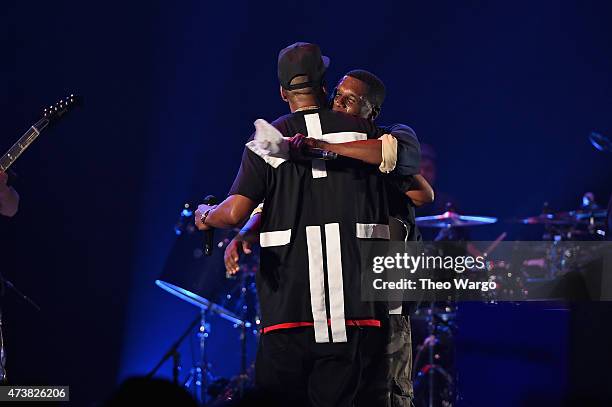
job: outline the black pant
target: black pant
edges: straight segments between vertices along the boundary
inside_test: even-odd
[[[259,390],[269,396],[274,396],[277,402],[287,406],[338,407],[353,407],[362,384],[365,370],[385,371],[383,369],[372,369],[372,364],[379,364],[386,359],[384,355],[387,336],[383,329],[370,327],[365,328],[347,327],[347,343],[315,343],[313,328],[307,327],[274,331],[261,336],[256,361],[256,384]],[[375,407],[386,407],[387,388],[383,387],[380,392],[369,392],[360,394],[360,405]]]
[[[366,407],[371,405],[370,394],[378,395],[382,392],[386,393],[385,402],[387,407],[410,407],[413,397],[413,390],[411,377],[412,363],[411,335],[410,322],[408,316],[398,315],[389,315],[389,319],[385,323],[382,329],[385,335],[383,346],[384,352],[378,359],[372,360],[369,367],[363,373],[359,392],[355,403],[356,407]]]
[[[389,321],[390,325],[389,339],[387,347],[387,356],[390,362],[388,379],[391,387],[390,402],[390,407],[410,407],[414,396],[411,376],[412,372],[412,354],[411,331],[410,321],[408,316],[400,315],[390,315]]]

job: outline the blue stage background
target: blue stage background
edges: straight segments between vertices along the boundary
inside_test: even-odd
[[[257,118],[272,120],[288,110],[279,97],[276,69],[277,51],[295,41],[317,42],[332,61],[328,77],[330,88],[348,69],[365,68],[379,75],[388,87],[380,124],[405,123],[412,126],[421,140],[435,147],[438,158],[438,189],[456,198],[460,212],[506,218],[538,214],[546,200],[554,210],[576,209],[584,192],[592,190],[603,207],[612,192],[612,156],[597,152],[586,139],[591,131],[612,135],[612,54],[611,3],[548,0],[536,2],[378,2],[269,4],[241,1],[219,2],[49,2],[25,1],[4,3],[0,24],[2,46],[0,148],[4,151],[37,119],[40,108],[73,91],[84,95],[86,105],[39,139],[16,164],[22,204],[19,214],[2,230],[2,273],[42,306],[38,313],[10,294],[4,301],[10,372],[15,383],[71,384],[74,400],[84,403],[102,399],[125,377],[147,373],[195,316],[196,309],[154,286],[174,238],[173,225],[184,202],[195,201],[208,194],[225,195],[238,168],[241,152]],[[209,352],[215,373],[229,377],[238,371],[238,332],[225,321],[214,320]],[[523,230],[504,222],[478,230],[475,237],[492,240],[505,230],[517,238]],[[548,338],[569,337],[561,317]],[[498,379],[512,381],[511,373],[499,368]],[[184,366],[190,366],[190,348],[182,350]],[[159,373],[170,377],[169,363]]]

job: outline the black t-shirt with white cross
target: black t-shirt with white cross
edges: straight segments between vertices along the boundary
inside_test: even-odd
[[[264,333],[276,329],[303,326],[314,326],[316,342],[346,342],[346,325],[378,326],[387,313],[384,305],[361,301],[361,258],[359,248],[359,239],[389,239],[387,194],[384,180],[379,175],[378,166],[343,157],[331,161],[315,160],[303,162],[285,161],[275,168],[247,147],[244,151],[240,169],[229,194],[239,194],[258,202],[264,202],[260,239],[261,253],[257,283]],[[383,133],[369,121],[326,109],[317,109],[285,115],[272,123],[286,138],[298,133],[333,143],[379,138]]]

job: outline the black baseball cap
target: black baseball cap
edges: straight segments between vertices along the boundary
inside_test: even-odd
[[[278,61],[278,76],[280,84],[284,89],[293,90],[320,85],[331,60],[327,57],[322,55],[318,45],[304,42],[297,42],[285,48],[279,52]],[[298,84],[290,85],[290,82],[297,76],[301,76],[305,74],[308,78],[308,82]]]

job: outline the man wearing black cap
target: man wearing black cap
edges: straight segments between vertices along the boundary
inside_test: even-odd
[[[363,371],[373,361],[383,358],[386,338],[380,327],[388,312],[386,305],[361,301],[359,239],[389,239],[386,186],[379,174],[382,152],[381,132],[372,122],[322,108],[324,101],[323,76],[328,62],[315,44],[297,43],[280,51],[278,64],[282,98],[288,103],[292,113],[276,120],[270,130],[265,123],[256,122],[257,133],[244,150],[241,166],[227,199],[216,207],[201,205],[196,212],[196,225],[201,229],[234,227],[243,223],[260,201],[267,206],[261,218],[261,258],[257,282],[262,318],[262,331],[257,358],[256,381],[261,390],[295,402],[318,406],[352,406]],[[258,142],[259,132],[279,131],[285,137],[301,134],[331,143],[344,143],[345,155],[359,159],[295,161],[266,151]],[[386,395],[382,391],[366,403],[370,406],[386,406]]]

